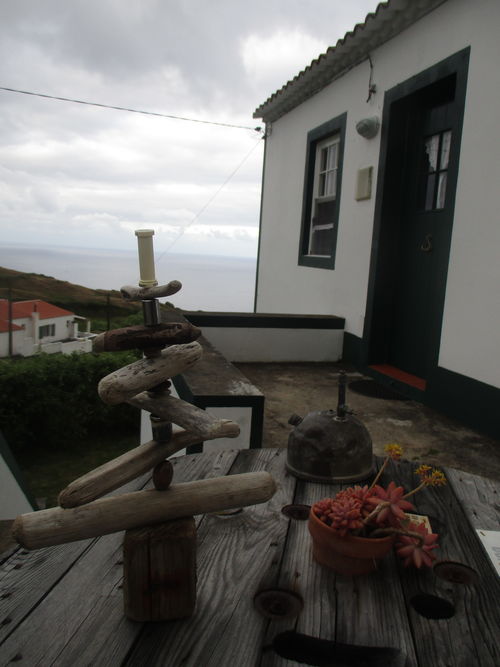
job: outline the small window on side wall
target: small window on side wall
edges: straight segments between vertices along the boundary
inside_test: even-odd
[[[299,265],[330,269],[335,269],[335,259],[341,186],[341,179],[346,118],[346,113],[316,128],[308,133],[304,190],[299,258]]]

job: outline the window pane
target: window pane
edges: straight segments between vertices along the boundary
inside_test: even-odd
[[[337,170],[327,172],[326,177],[325,190],[323,194],[326,196],[335,196],[336,192],[336,182]]]
[[[326,174],[325,173],[321,173],[319,177],[319,181],[318,196],[321,197],[325,195]]]
[[[428,166],[428,171],[431,172],[436,171],[437,167],[438,156],[439,142],[439,134],[427,138],[425,141],[425,149]]]
[[[325,171],[328,167],[328,147],[321,149],[320,171]]]
[[[447,180],[447,172],[439,173],[438,187],[436,203],[436,209],[443,209],[445,205],[445,201]]]
[[[440,169],[443,170],[448,169],[450,147],[451,143],[451,131],[443,132],[442,139],[441,149],[440,164]]]
[[[432,210],[434,201],[434,193],[436,178],[436,174],[428,174],[427,182],[425,198],[425,202],[424,209],[427,210]]]
[[[310,254],[315,255],[330,256],[333,242],[333,225],[326,229],[313,229],[311,235]]]
[[[327,168],[330,169],[335,169],[337,166],[337,152],[338,144],[333,144],[328,147],[328,153]]]

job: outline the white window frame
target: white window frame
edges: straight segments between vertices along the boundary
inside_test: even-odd
[[[315,164],[315,170],[313,190],[313,200],[311,208],[311,216],[309,228],[308,257],[330,257],[330,254],[316,254],[311,252],[313,237],[315,231],[319,231],[327,229],[333,229],[334,225],[334,221],[324,224],[316,224],[314,221],[316,216],[318,203],[322,203],[335,200],[337,197],[340,141],[340,133],[337,133],[317,143],[316,147]],[[334,167],[327,165],[327,169],[322,169],[322,152],[332,146],[336,146]],[[321,175],[327,175],[333,173],[333,182],[334,192],[330,194],[325,194],[321,193],[322,185]]]

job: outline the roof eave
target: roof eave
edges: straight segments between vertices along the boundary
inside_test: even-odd
[[[338,41],[335,47],[329,47],[326,53],[321,55],[295,77],[258,107],[252,117],[261,118],[266,122],[273,122],[318,92],[351,69],[366,60],[372,51],[392,38],[447,0],[390,0],[379,4],[375,12],[368,14],[363,24],[359,24]]]

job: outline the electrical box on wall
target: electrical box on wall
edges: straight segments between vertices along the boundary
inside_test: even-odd
[[[373,167],[372,166],[364,168],[358,170],[357,175],[355,198],[357,201],[366,200],[371,198],[372,184]]]

